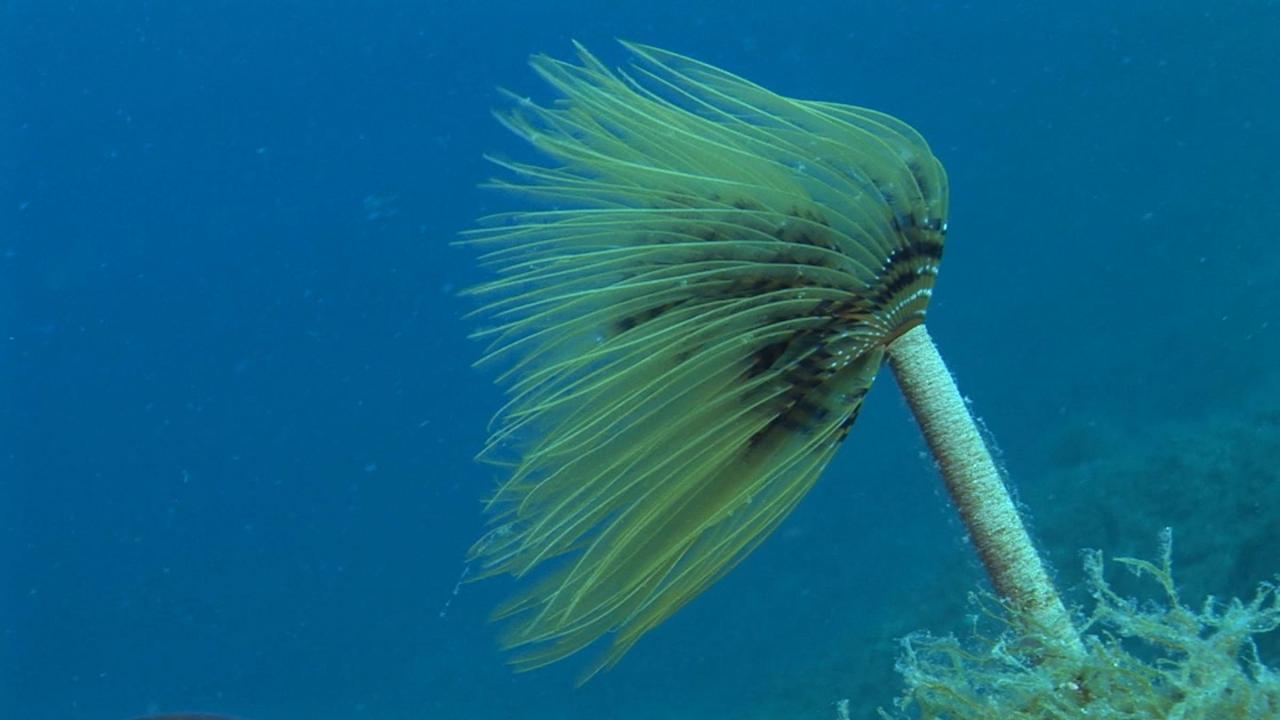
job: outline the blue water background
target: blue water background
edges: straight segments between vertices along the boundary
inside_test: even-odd
[[[892,699],[891,683],[868,688],[862,668],[892,668],[894,633],[930,624],[959,629],[963,616],[931,611],[983,582],[890,376],[881,378],[849,442],[812,495],[772,539],[728,578],[643,641],[615,671],[574,690],[574,665],[518,676],[505,669],[486,615],[510,588],[500,581],[458,587],[466,548],[482,529],[479,499],[498,476],[471,460],[502,397],[476,359],[458,290],[483,278],[470,252],[448,244],[477,217],[519,201],[475,187],[494,172],[481,153],[537,158],[489,117],[504,86],[544,102],[552,97],[524,63],[534,51],[568,57],[576,38],[614,65],[627,62],[619,37],[693,54],[788,95],[861,104],[896,114],[921,130],[948,168],[953,188],[950,240],[929,326],[992,435],[1037,527],[1089,526],[1034,489],[1064,450],[1052,437],[1083,432],[1112,453],[1148,425],[1277,407],[1280,191],[1280,6],[1273,2],[853,2],[37,2],[9,0],[0,18],[0,718],[41,720],[118,719],[155,711],[201,710],[257,719],[835,717],[835,701],[859,693]],[[1162,522],[1202,533],[1229,533],[1233,518],[1203,516],[1190,501]],[[1098,537],[1038,534],[1058,567]],[[1087,490],[1099,506],[1128,503],[1120,482]]]

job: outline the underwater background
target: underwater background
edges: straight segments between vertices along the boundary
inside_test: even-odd
[[[853,717],[870,717],[898,693],[897,638],[917,629],[965,633],[968,595],[985,581],[892,379],[883,377],[826,476],[774,536],[728,577],[647,637],[613,670],[576,690],[574,663],[516,676],[505,667],[487,613],[511,588],[502,580],[460,585],[466,549],[484,528],[479,500],[500,476],[472,460],[502,399],[490,372],[470,368],[479,353],[459,290],[483,279],[471,251],[448,244],[478,217],[523,201],[475,187],[496,172],[482,153],[538,159],[490,117],[504,87],[545,102],[553,96],[525,65],[535,51],[568,58],[577,39],[613,65],[627,60],[615,37],[650,43],[710,62],[788,96],[852,103],[891,113],[918,128],[948,169],[953,193],[948,250],[930,312],[930,330],[988,431],[1068,601],[1083,604],[1079,550],[1152,557],[1160,528],[1174,528],[1174,564],[1186,597],[1242,595],[1280,571],[1280,162],[1280,3],[1270,2],[584,2],[9,2],[0,11],[0,630],[0,717],[39,720],[118,718],[198,709],[254,720],[460,718],[835,718],[844,698]],[[1280,663],[1280,641],[1266,636],[1263,657]]]

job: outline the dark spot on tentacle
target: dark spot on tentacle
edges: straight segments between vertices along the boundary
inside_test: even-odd
[[[766,345],[755,352],[752,364],[747,373],[747,378],[753,378],[770,369],[785,352],[789,344],[789,340],[780,340]]]

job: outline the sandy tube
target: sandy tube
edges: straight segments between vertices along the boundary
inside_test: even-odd
[[[888,348],[891,367],[934,456],[953,501],[961,515],[998,595],[1011,601],[1027,623],[1070,650],[1083,655],[1083,645],[1060,598],[1047,573],[975,423],[953,379],[923,323],[898,337]]]

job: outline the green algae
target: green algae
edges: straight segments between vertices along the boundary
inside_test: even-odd
[[[1280,628],[1280,598],[1275,584],[1261,583],[1250,600],[1221,601],[1208,596],[1197,610],[1183,603],[1173,581],[1170,532],[1162,533],[1159,563],[1125,557],[1116,560],[1150,585],[1152,597],[1145,599],[1121,597],[1106,580],[1101,552],[1085,554],[1086,581],[1096,606],[1081,627],[1086,654],[1074,657],[1051,638],[1028,629],[1014,609],[987,596],[974,598],[986,617],[997,621],[999,632],[984,634],[978,622],[969,640],[916,634],[905,639],[898,669],[905,679],[906,692],[895,704],[895,715],[881,711],[882,718],[917,718],[924,720],[1059,720],[1087,718],[1105,720],[1275,720],[1280,717],[1280,675],[1261,660],[1253,638]]]

